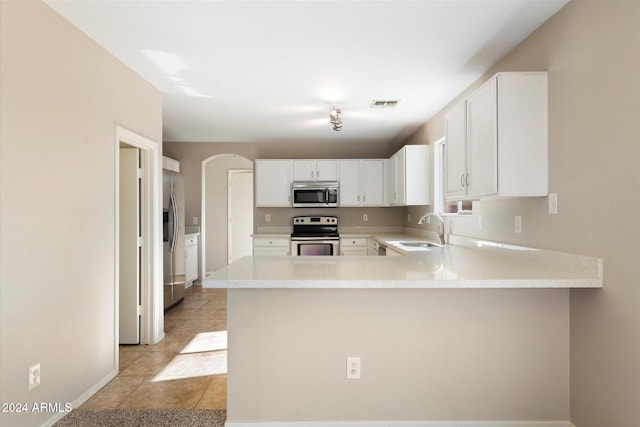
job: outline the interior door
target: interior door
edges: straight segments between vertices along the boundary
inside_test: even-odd
[[[253,211],[253,170],[239,170],[233,171],[229,170],[228,199],[228,264],[246,255],[252,255]]]
[[[140,297],[140,247],[139,243],[140,229],[140,190],[139,163],[140,153],[138,148],[120,148],[119,178],[119,344],[140,344],[140,317],[139,313]]]

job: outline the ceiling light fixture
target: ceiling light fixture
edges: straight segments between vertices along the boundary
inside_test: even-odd
[[[343,123],[339,116],[341,112],[341,110],[336,108],[335,106],[332,106],[330,112],[330,122],[333,126],[333,130],[335,131],[339,131],[343,128]]]

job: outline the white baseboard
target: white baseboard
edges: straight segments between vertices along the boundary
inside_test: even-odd
[[[78,408],[101,389],[117,376],[118,372],[117,370],[114,370],[76,399],[71,403],[72,410]],[[41,427],[51,427],[68,413],[62,411],[61,413],[57,413],[51,418],[41,425]]]
[[[565,421],[367,421],[337,422],[332,422],[226,422],[225,427],[329,427],[363,427],[367,426],[376,427],[575,427],[571,422]]]

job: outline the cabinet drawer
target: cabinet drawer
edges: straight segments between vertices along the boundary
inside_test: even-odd
[[[276,238],[255,238],[254,241],[254,247],[289,247],[290,243],[290,239]]]
[[[340,243],[341,246],[345,247],[360,246],[364,246],[366,247],[368,243],[368,239],[366,238],[341,238]]]

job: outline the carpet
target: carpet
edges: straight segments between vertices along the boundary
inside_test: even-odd
[[[159,409],[155,410],[149,409],[130,410],[118,409],[83,409],[79,408],[72,411],[57,422],[53,427],[198,427],[202,426],[213,427],[224,427],[226,416],[226,410],[180,409]]]

